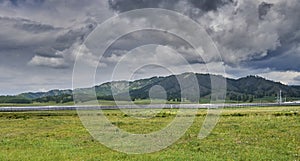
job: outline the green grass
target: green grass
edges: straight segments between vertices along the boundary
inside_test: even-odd
[[[206,114],[206,110],[199,110],[194,123],[185,134],[177,142],[166,149],[154,153],[139,155],[130,155],[114,151],[107,148],[91,137],[78,118],[76,111],[55,111],[4,113],[0,113],[0,160],[300,160],[300,107],[255,107],[251,108],[229,108],[224,110],[217,125],[212,132],[207,138],[200,140],[197,137],[200,128]],[[172,110],[166,109],[147,121],[130,117],[118,110],[106,110],[105,115],[116,125],[128,131],[139,133],[145,133],[157,130],[168,124],[174,117],[176,111]]]

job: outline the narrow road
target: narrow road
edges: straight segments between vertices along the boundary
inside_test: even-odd
[[[300,106],[300,103],[284,103],[280,104],[276,103],[243,103],[241,104],[164,104],[144,105],[130,105],[110,106],[28,106],[18,107],[14,106],[10,107],[0,107],[0,112],[4,112],[33,111],[49,111],[70,110],[85,110],[89,109],[93,110],[102,109],[131,109],[154,108],[152,109],[159,108],[197,108],[202,109],[213,108],[234,107],[239,108],[252,106],[253,107],[280,106]]]

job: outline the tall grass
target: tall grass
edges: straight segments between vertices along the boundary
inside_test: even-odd
[[[100,143],[92,138],[88,132],[83,126],[75,111],[56,111],[5,113],[0,113],[0,160],[300,160],[300,107],[266,107],[262,108],[225,109],[218,123],[212,132],[207,138],[200,140],[197,137],[200,128],[206,114],[206,110],[199,110],[194,123],[185,134],[176,143],[161,151],[149,154],[137,155],[130,155],[110,150]],[[116,125],[123,129],[136,133],[146,133],[158,130],[168,124],[174,117],[174,110],[167,109],[162,111],[154,117],[150,119],[140,120],[136,118],[130,117],[118,110],[109,110],[105,111],[105,115]]]

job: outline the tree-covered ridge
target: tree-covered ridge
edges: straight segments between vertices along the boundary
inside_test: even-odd
[[[269,98],[271,101],[275,101],[279,91],[281,90],[283,97],[289,100],[300,97],[300,86],[289,86],[260,77],[256,76],[249,76],[238,79],[225,78],[219,75],[199,74],[195,74],[198,82],[200,94],[200,102],[204,99],[210,100],[211,88],[211,78],[218,78],[225,79],[227,83],[227,92],[226,99],[229,100],[241,102],[251,102],[256,99],[265,99]],[[127,97],[129,90],[130,99],[132,100],[149,99],[149,92],[153,86],[157,85],[162,87],[166,93],[166,99],[169,101],[181,101],[181,99],[186,97],[181,95],[181,88],[178,79],[182,80],[189,79],[189,73],[185,73],[178,75],[172,75],[164,77],[155,77],[131,81],[116,81],[104,83],[91,88],[75,89],[88,95],[89,91],[96,91],[97,99],[102,100],[112,100],[116,99],[129,101]],[[47,92],[23,93],[17,96],[2,96],[0,102],[5,103],[15,103],[19,100],[24,103],[24,101],[30,103],[33,101],[38,102],[50,102],[63,103],[73,101],[72,90],[52,90]],[[184,85],[186,88],[194,86],[192,84],[188,84],[189,80],[184,82],[188,82]],[[158,96],[161,93],[157,93]],[[189,98],[193,96],[188,96]]]
[[[32,100],[31,99],[20,96],[0,96],[0,103],[3,104],[11,103],[16,104],[27,104],[32,103]]]

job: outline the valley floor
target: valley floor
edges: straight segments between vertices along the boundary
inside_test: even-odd
[[[198,134],[207,111],[204,109],[199,109],[193,124],[185,134],[177,142],[166,149],[154,153],[139,155],[131,155],[117,152],[109,149],[91,137],[91,136],[81,123],[76,111],[44,111],[22,112],[0,112],[0,160],[300,160],[300,106],[294,106],[292,107],[260,107],[238,108],[228,108],[224,109],[219,121],[215,128],[209,136],[201,140],[197,138]],[[111,122],[121,128],[134,133],[147,133],[158,130],[168,124],[175,117],[176,109],[165,109],[152,118],[143,120],[130,117],[126,115],[120,110],[105,110],[104,112]]]

